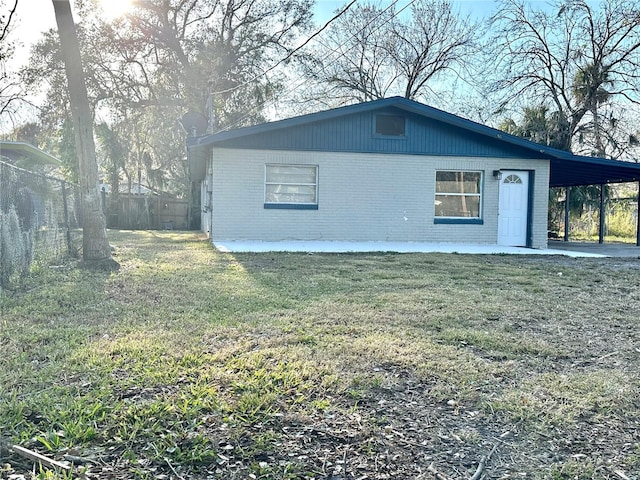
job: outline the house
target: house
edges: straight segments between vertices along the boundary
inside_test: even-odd
[[[19,141],[0,141],[0,191],[4,196],[0,195],[0,215],[9,210],[10,206],[15,208],[25,231],[46,225],[46,207],[47,189],[42,190],[42,182],[45,174],[49,175],[57,173],[61,164],[60,160],[46,152],[28,143]],[[23,174],[19,179],[7,173],[11,171],[16,176],[18,171]],[[6,176],[3,180],[3,172],[4,168]],[[31,171],[37,171],[34,175]]]
[[[405,98],[393,97],[253,126],[187,139],[192,179],[201,185],[201,226],[214,242],[237,241],[353,241],[493,244],[542,248],[547,247],[547,218],[549,185],[576,185],[583,181],[595,184],[640,179],[640,165],[582,157],[534,143]]]
[[[19,141],[0,141],[0,160],[4,160],[13,165],[18,167],[32,170],[45,171],[49,173],[61,165],[60,160],[46,152],[28,143]]]

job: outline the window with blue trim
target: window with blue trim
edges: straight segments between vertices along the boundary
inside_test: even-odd
[[[318,175],[318,165],[311,165],[267,164],[265,172],[265,208],[317,209]]]
[[[478,223],[481,219],[481,214],[482,196],[481,192],[482,182],[482,172],[478,171],[436,171],[435,221],[442,220],[445,224],[447,219],[452,220],[469,221],[469,223]]]

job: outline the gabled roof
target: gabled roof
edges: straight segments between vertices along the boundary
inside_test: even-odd
[[[578,156],[566,151],[556,149],[515,136],[487,126],[403,97],[391,97],[342,107],[253,126],[224,131],[205,136],[188,138],[187,143],[190,152],[201,155],[203,148],[213,146],[222,142],[275,132],[279,130],[302,126],[317,122],[336,119],[349,115],[365,113],[392,107],[397,108],[439,123],[455,127],[491,140],[531,152],[533,158],[545,158],[550,160],[551,166],[550,186],[569,186],[640,181],[640,164],[593,157]]]

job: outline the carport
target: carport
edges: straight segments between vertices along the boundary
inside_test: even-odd
[[[571,192],[571,187],[600,185],[599,244],[604,243],[605,211],[605,185],[620,183],[640,182],[640,164],[608,159],[573,155],[569,152],[554,150],[550,162],[550,187],[560,187],[565,188],[566,199],[565,204],[565,225],[564,240],[569,241],[569,200]],[[640,219],[636,227],[636,245],[640,247]],[[640,194],[638,200],[638,210],[640,213]]]

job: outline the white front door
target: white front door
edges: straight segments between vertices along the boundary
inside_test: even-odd
[[[527,246],[527,232],[529,208],[529,172],[517,171],[509,171],[503,170],[500,182],[499,195],[498,230],[497,242],[499,245],[512,246]]]

